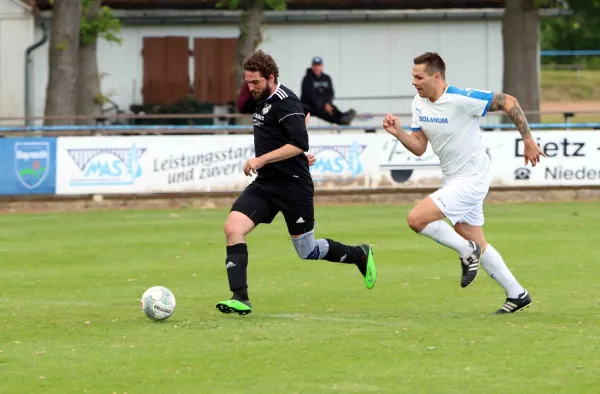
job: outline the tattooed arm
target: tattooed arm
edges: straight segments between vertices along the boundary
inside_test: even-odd
[[[494,95],[489,111],[497,111],[502,110],[511,120],[516,126],[524,141],[532,137],[528,122],[518,102],[515,97],[502,93],[494,93]]]
[[[495,93],[489,109],[490,112],[502,110],[511,120],[521,135],[525,146],[524,158],[525,160],[525,165],[530,161],[533,167],[540,162],[540,156],[547,157],[541,150],[533,138],[530,128],[524,113],[519,104],[516,98],[510,95],[502,93]]]

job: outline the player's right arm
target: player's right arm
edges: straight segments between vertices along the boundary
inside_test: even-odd
[[[407,150],[417,156],[422,156],[425,152],[427,148],[428,142],[427,136],[420,130],[416,130],[409,134],[403,131],[399,119],[391,114],[385,116],[383,122],[383,126],[386,131],[398,139]]]

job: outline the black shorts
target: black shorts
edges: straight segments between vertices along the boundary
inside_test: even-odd
[[[268,181],[261,181],[257,179],[248,185],[232,206],[231,211],[241,212],[247,216],[257,225],[263,223],[270,224],[279,212],[283,214],[290,235],[300,235],[310,231],[314,228],[314,194],[289,181],[276,182]]]

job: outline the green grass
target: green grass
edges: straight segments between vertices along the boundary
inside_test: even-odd
[[[375,247],[379,281],[373,290],[366,290],[358,270],[351,266],[298,259],[279,216],[271,226],[261,226],[248,237],[250,256],[249,277],[254,313],[245,317],[220,315],[213,305],[228,296],[222,226],[228,210],[131,211],[4,215],[0,217],[0,280],[2,284],[0,324],[0,393],[334,393],[597,393],[600,373],[599,303],[600,299],[600,203],[496,205],[486,206],[487,236],[534,298],[533,307],[512,316],[491,315],[504,302],[504,293],[484,271],[472,287],[460,289],[460,265],[454,252],[409,231],[405,224],[406,206],[317,207],[317,234],[350,243],[371,242]],[[151,285],[167,285],[179,301],[174,315],[165,322],[152,322],[139,310],[139,297]]]
[[[600,123],[600,109],[598,114],[577,114],[569,119],[569,123]],[[564,116],[559,114],[547,114],[542,116],[542,120],[541,118],[542,123],[564,123]]]
[[[600,70],[582,70],[578,72],[569,70],[543,70],[541,73],[541,96],[544,101],[596,101],[600,100]]]

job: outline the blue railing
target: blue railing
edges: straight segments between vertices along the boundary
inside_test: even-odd
[[[232,125],[228,126],[216,125],[63,125],[56,125],[54,126],[0,126],[0,132],[36,132],[62,131],[66,132],[73,131],[111,131],[164,130],[175,131],[179,130],[184,131],[203,131],[207,132],[214,131],[252,131],[252,125]],[[554,129],[600,129],[600,123],[596,122],[589,122],[587,123],[538,123],[530,124],[530,128],[543,130]],[[377,125],[343,126],[320,126],[308,128],[310,130],[334,131],[353,130],[379,130],[383,127],[379,124]],[[515,129],[515,125],[508,123],[497,124],[481,125],[482,128],[487,130],[502,129]],[[403,129],[410,129],[410,125],[404,125]]]
[[[531,130],[536,129],[569,129],[573,128],[584,129],[595,129],[600,128],[600,123],[596,122],[584,122],[578,123],[572,122],[574,123],[534,123],[529,125]],[[504,124],[499,124],[481,125],[482,128],[489,129],[514,129],[517,127],[511,123],[502,123]]]
[[[600,50],[542,50],[540,52],[541,56],[600,56]]]

